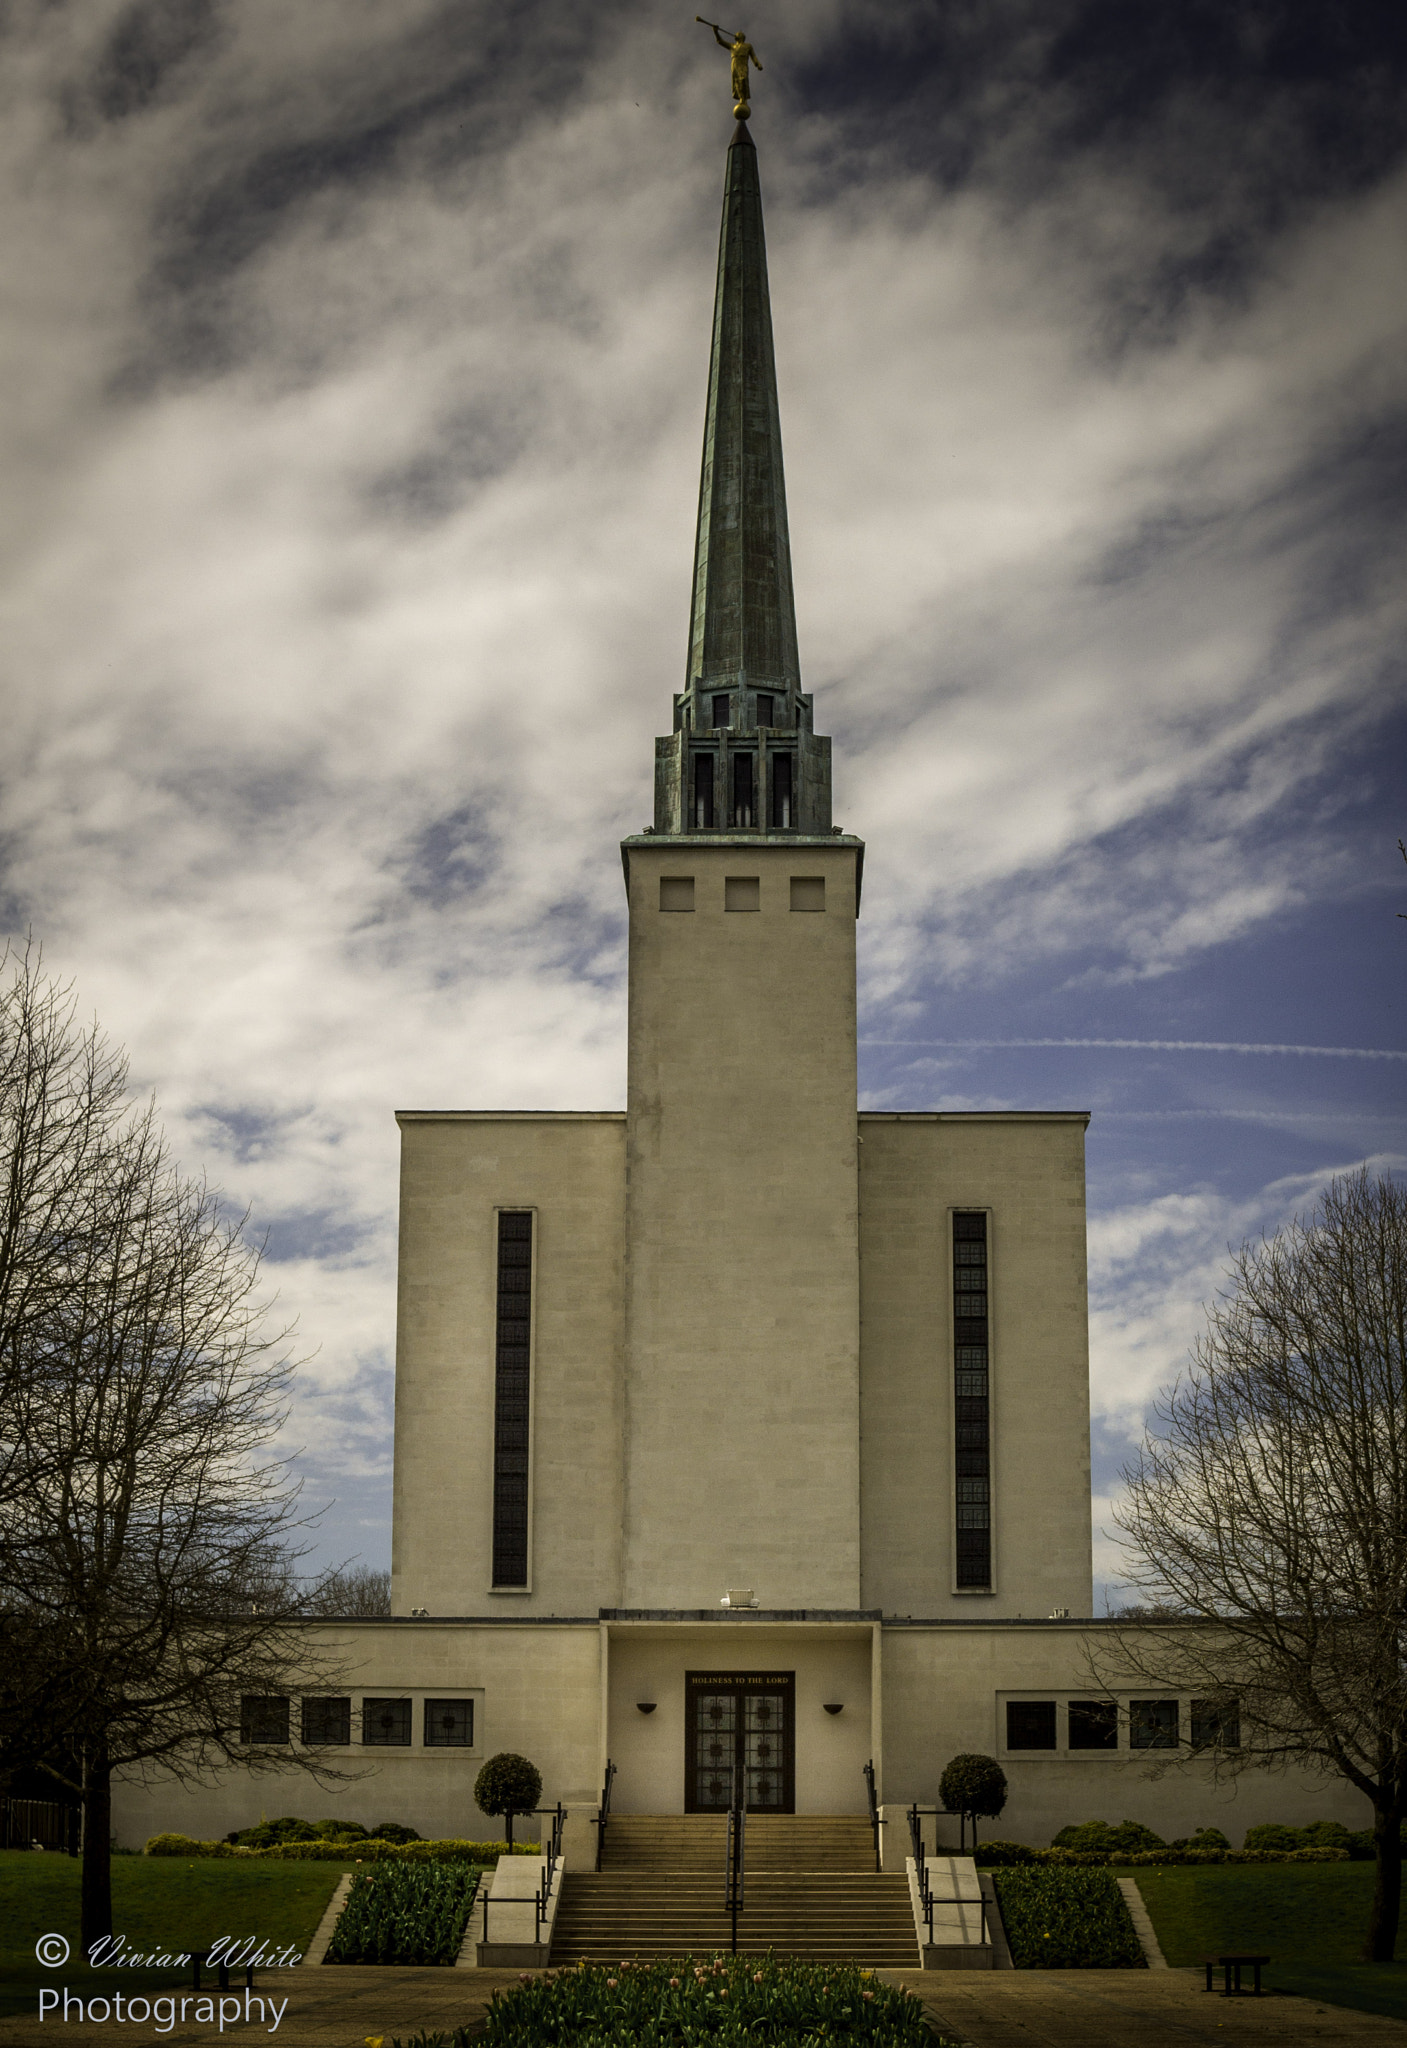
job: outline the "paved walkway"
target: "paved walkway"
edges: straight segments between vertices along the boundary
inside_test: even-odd
[[[1041,1971],[883,1974],[920,1995],[935,2027],[973,2048],[1205,2048],[1244,2043],[1247,2048],[1291,2048],[1302,2042],[1318,2048],[1407,2048],[1407,2024],[1285,1993],[1227,1999],[1206,1993],[1201,1970],[1174,1969],[1150,1971]]]
[[[1284,1994],[1230,2001],[1204,1992],[1201,1972],[1174,1971],[1082,1971],[961,1973],[884,1972],[920,1995],[935,2026],[971,2048],[1226,2048],[1229,2043],[1247,2048],[1290,2048],[1407,2048],[1407,2024]],[[290,2048],[363,2048],[368,2036],[407,2041],[420,2030],[448,2030],[479,2019],[494,1989],[517,1984],[518,1972],[342,1967],[269,1973],[258,1988],[290,2001],[272,2038]],[[84,2023],[21,2017],[0,2020],[0,2048],[117,2048],[118,2042],[166,2043],[175,2048],[215,2048],[269,2039],[268,2012],[232,2019],[227,2008],[226,2028],[194,2024],[193,2008],[171,2032],[158,2034],[153,2024]]]

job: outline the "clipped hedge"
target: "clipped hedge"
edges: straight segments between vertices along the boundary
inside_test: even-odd
[[[325,1958],[325,1963],[418,1966],[451,1966],[456,1962],[481,1874],[480,1869],[459,1863],[415,1867],[404,1862],[354,1876]]]
[[[149,1856],[246,1860],[466,1863],[484,1866],[511,1852],[506,1841],[434,1840],[395,1844],[382,1839],[293,1841],[262,1848],[245,1847],[224,1841],[202,1841],[171,1832],[149,1838],[144,1851]],[[530,1855],[539,1853],[536,1843],[513,1844],[512,1854]]]
[[[1016,1968],[1088,1968],[1147,1967],[1127,1904],[1116,1880],[1108,1871],[1044,1868],[1003,1869],[994,1880],[1009,1948]]]
[[[1162,1849],[1168,1846],[1160,1836],[1143,1824],[1128,1820],[1114,1825],[1099,1819],[1062,1828],[1052,1839],[1051,1847],[1075,1851],[1114,1854],[1132,1854]]]
[[[226,1837],[234,1846],[264,1848],[300,1842],[365,1840],[378,1839],[399,1844],[421,1840],[415,1829],[396,1822],[383,1822],[369,1829],[359,1823],[332,1818],[313,1823],[292,1815],[271,1820],[266,1820]]]
[[[1045,1866],[1061,1868],[1148,1867],[1342,1862],[1357,1852],[1344,1847],[1305,1847],[1288,1850],[1256,1849],[1235,1850],[1170,1844],[1158,1849],[1134,1851],[1110,1851],[1059,1847],[1035,1848],[1020,1843],[997,1840],[983,1844],[976,1850],[976,1862],[993,1869]]]

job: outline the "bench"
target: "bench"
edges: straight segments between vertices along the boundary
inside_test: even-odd
[[[201,1968],[210,1966],[210,1951],[186,1951],[193,1966],[193,1989],[198,1994],[201,1990]],[[230,1967],[228,1961],[222,1958],[216,1962],[216,1989],[227,1992],[230,1988]],[[254,1982],[254,1963],[243,1965],[244,1988],[252,1991]]]
[[[1223,1996],[1241,1995],[1244,1990],[1241,1973],[1244,1967],[1253,1970],[1253,1989],[1244,1995],[1262,1995],[1261,1970],[1271,1959],[1270,1955],[1245,1952],[1226,1952],[1201,1958],[1206,1972],[1206,1992],[1212,1992],[1214,1970],[1223,1970]]]

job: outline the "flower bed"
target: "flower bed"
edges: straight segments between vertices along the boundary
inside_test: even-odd
[[[1016,1968],[1092,1968],[1147,1967],[1127,1905],[1115,1878],[1105,1870],[1046,1868],[1003,1869],[994,1880],[1008,1942]]]
[[[877,2048],[936,2048],[918,1998],[880,1982],[872,1972],[768,1957],[742,1956],[589,1966],[546,1975],[492,1999],[484,2025],[472,2038],[497,2048],[684,2048],[702,2042],[710,2048],[746,2048],[746,2044],[872,2043]],[[453,2034],[419,2035],[403,2048],[469,2048],[470,2029],[457,2029]]]
[[[481,1871],[460,1863],[413,1867],[402,1863],[355,1876],[325,1957],[326,1964],[429,1965],[452,1966],[457,1960]]]

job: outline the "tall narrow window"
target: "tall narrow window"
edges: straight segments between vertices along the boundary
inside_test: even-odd
[[[750,827],[754,824],[754,756],[750,753],[739,753],[733,759],[733,814],[732,821],[735,826]]]
[[[953,1298],[955,1376],[956,1586],[967,1589],[987,1589],[991,1583],[990,1420],[987,1217],[984,1212],[956,1212],[953,1219]]]
[[[529,1377],[533,1236],[532,1212],[503,1212],[498,1217],[493,1522],[493,1584],[497,1587],[527,1586],[529,1424]]]
[[[715,730],[726,729],[729,725],[730,698],[727,694],[713,696],[711,708],[712,725]]]
[[[775,827],[788,830],[792,824],[793,794],[793,763],[791,754],[773,754],[771,760],[772,793],[771,824]]]
[[[759,727],[771,728],[774,723],[774,697],[766,694],[759,694],[757,698],[757,715],[756,722]]]
[[[700,752],[694,755],[694,787],[693,792],[695,829],[712,829],[714,822],[714,774],[715,760],[713,754]]]

